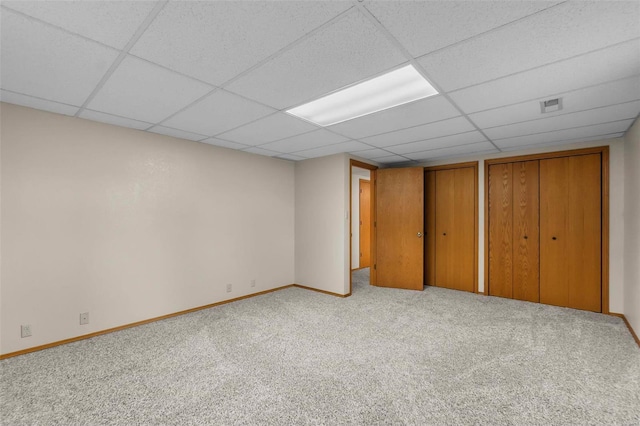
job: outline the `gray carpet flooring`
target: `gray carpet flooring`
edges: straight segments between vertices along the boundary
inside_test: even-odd
[[[10,359],[0,362],[0,412],[2,424],[125,425],[338,424],[485,425],[575,425],[640,424],[640,351],[620,319],[604,315],[428,287],[423,293],[366,286],[368,270],[356,271],[352,297],[342,299],[302,289],[291,288],[170,319]]]

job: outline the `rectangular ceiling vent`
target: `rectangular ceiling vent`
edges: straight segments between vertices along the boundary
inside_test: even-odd
[[[541,113],[548,113],[558,111],[562,109],[562,98],[554,98],[556,99],[551,99],[543,101],[540,102],[541,108]]]

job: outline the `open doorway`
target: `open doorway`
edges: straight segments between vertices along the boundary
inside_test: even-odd
[[[375,171],[377,167],[351,159],[350,176],[350,280],[350,293],[353,293],[354,286],[368,285],[374,283],[371,272],[374,265],[375,256],[374,225]]]

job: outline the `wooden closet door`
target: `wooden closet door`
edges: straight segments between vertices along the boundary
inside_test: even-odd
[[[509,298],[513,298],[513,245],[514,241],[513,232],[513,198],[514,194],[513,183],[513,163],[489,165],[488,187],[489,215],[489,295]]]
[[[474,271],[475,217],[475,177],[473,168],[459,168],[457,169],[436,171],[436,261],[436,285],[441,287],[474,292]]]
[[[436,221],[435,217],[436,211],[436,201],[435,196],[436,192],[435,183],[435,171],[425,171],[425,192],[426,190],[425,202],[425,285],[435,285],[436,281],[435,269],[436,267],[436,255],[435,251],[436,245]]]
[[[586,155],[540,160],[540,302],[548,304],[601,312],[601,154]]]
[[[513,270],[513,298],[533,302],[539,302],[539,178],[539,161],[525,161],[513,163]]]

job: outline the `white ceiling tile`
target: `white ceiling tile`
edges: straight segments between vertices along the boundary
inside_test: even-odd
[[[276,156],[273,156],[276,158],[294,161],[297,161],[306,159],[306,157],[304,157],[292,154],[280,154]]]
[[[79,117],[90,120],[130,128],[141,130],[144,130],[148,128],[153,124],[123,117],[116,116],[96,111],[85,109],[80,113]]]
[[[405,163],[409,161],[407,158],[401,156],[395,155],[390,155],[392,156],[381,157],[376,159],[376,162],[382,164],[390,164]]]
[[[158,2],[152,1],[3,1],[2,5],[10,8],[67,30],[120,49],[125,47],[140,25]]]
[[[209,96],[167,120],[163,124],[175,128],[208,135],[215,135],[221,133],[275,112],[275,110],[248,100],[223,90],[218,90]]]
[[[349,141],[345,142],[336,144],[313,149],[301,151],[295,153],[296,155],[303,156],[307,158],[312,158],[326,156],[339,153],[348,152],[355,152],[364,150],[372,148],[370,146],[356,141]]]
[[[249,1],[221,1],[199,2],[169,2],[130,52],[170,68],[214,84],[219,85],[251,67],[352,6],[350,2],[325,1],[319,2],[291,1],[285,2]]]
[[[67,115],[72,116],[78,111],[78,107],[68,105],[37,98],[16,93],[0,90],[0,101],[41,110]]]
[[[625,134],[622,132],[617,133],[601,135],[590,137],[574,139],[565,139],[557,141],[546,143],[539,143],[527,145],[517,145],[510,147],[506,147],[500,148],[502,152],[535,148],[538,148],[550,146],[565,145],[568,143],[586,142],[591,141],[613,139],[618,138],[623,136]]]
[[[293,117],[285,113],[276,113],[220,135],[220,138],[231,141],[253,146],[263,144],[307,132],[317,129],[317,127],[302,120]]]
[[[441,137],[433,139],[420,141],[384,148],[393,153],[402,155],[410,153],[443,148],[460,145],[466,145],[486,141],[486,139],[478,130],[465,133]]]
[[[87,107],[91,109],[153,123],[159,122],[209,92],[212,88],[207,85],[175,73],[134,57],[127,56],[107,81]]]
[[[460,115],[459,111],[445,98],[441,96],[435,96],[421,100],[351,120],[328,127],[333,131],[355,139],[357,139],[432,122],[438,121]]]
[[[380,31],[376,26],[360,13],[349,13],[344,17],[288,50],[281,55],[228,85],[229,90],[281,109],[304,102],[378,74],[406,61],[406,59],[400,52]]]
[[[563,114],[640,99],[640,75],[629,78],[573,91],[549,96],[526,102],[476,113],[468,117],[483,129],[546,117],[550,117]],[[540,101],[561,97],[563,106],[561,111],[546,113],[542,115],[540,107]]]
[[[633,76],[640,74],[640,40],[635,40],[617,46],[521,73],[476,86],[450,93],[452,99],[466,114],[534,99],[544,98],[554,94]]]
[[[493,142],[500,148],[513,148],[533,145],[536,144],[545,144],[585,138],[596,136],[625,132],[633,122],[632,119],[593,125],[563,130],[547,132],[498,140]]]
[[[443,136],[468,132],[474,129],[473,125],[463,116],[419,126],[409,128],[361,139],[364,142],[377,147],[385,147],[404,143],[436,138]]]
[[[475,155],[487,153],[498,152],[498,151],[490,142],[481,142],[472,144],[455,146],[408,154],[404,155],[408,158],[418,161],[425,161],[440,158],[468,155]]]
[[[242,150],[245,152],[247,152],[260,155],[272,157],[274,156],[278,156],[282,155],[282,153],[265,149],[264,149],[257,147],[253,147]]]
[[[578,2],[567,2],[468,41],[423,57],[420,61],[434,81],[447,91],[480,83],[605,47],[640,36],[640,1],[622,1],[613,3],[608,1],[580,1]],[[472,67],[467,65],[473,63]]]
[[[495,140],[509,138],[519,136],[546,132],[615,121],[637,117],[640,110],[640,101],[627,102],[629,103],[597,108],[590,110],[567,114],[509,125],[487,129],[483,131],[490,139]]]
[[[99,44],[34,21],[10,11],[3,9],[0,15],[1,46],[0,83],[2,89],[37,97],[57,102],[78,106],[82,105],[118,55],[117,51]]]
[[[366,159],[376,159],[382,157],[388,157],[391,153],[388,151],[381,149],[374,148],[376,149],[371,149],[360,151],[357,153],[359,157]]]
[[[532,14],[558,3],[558,1],[479,1],[475,2],[459,1],[432,1],[426,2],[416,1],[391,2],[387,1],[368,1],[366,6],[377,18],[413,56],[417,57],[452,44],[469,38],[489,30]]]
[[[309,149],[330,145],[348,140],[346,137],[335,134],[323,129],[310,132],[262,145],[259,147],[285,153],[289,153]]]
[[[200,141],[208,136],[193,133],[171,128],[166,127],[162,126],[155,126],[148,130],[151,132],[161,134],[178,138],[195,141]]]
[[[222,147],[239,150],[249,147],[248,145],[223,140],[215,138],[210,138],[206,139],[201,141],[201,142],[217,146]]]

